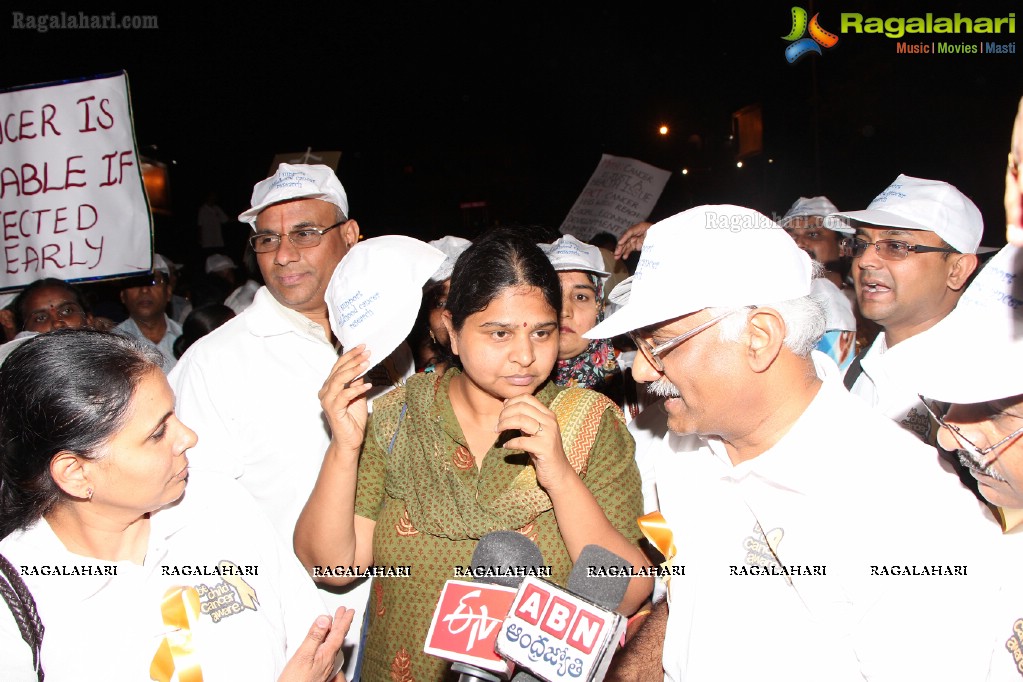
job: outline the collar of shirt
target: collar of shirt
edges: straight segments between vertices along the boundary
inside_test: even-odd
[[[255,294],[248,318],[248,329],[254,336],[265,337],[294,333],[320,343],[329,343],[322,326],[312,321],[303,315],[280,304],[264,285]]]

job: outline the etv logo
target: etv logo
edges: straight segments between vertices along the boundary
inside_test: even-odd
[[[785,49],[786,59],[790,64],[794,64],[811,52],[822,55],[821,47],[828,48],[834,47],[838,41],[838,36],[823,29],[818,22],[818,13],[807,24],[807,12],[802,8],[794,6],[791,10],[792,16],[792,28],[789,34],[782,39],[792,43]],[[810,37],[803,37],[806,32],[808,27]]]

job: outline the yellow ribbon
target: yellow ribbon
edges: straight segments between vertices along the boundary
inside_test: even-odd
[[[151,663],[150,679],[159,682],[170,682],[176,669],[178,682],[203,682],[202,673],[193,644],[191,626],[198,618],[200,613],[200,598],[195,588],[178,586],[167,589],[162,602],[161,609],[164,625],[174,629],[165,636]]]
[[[222,572],[221,578],[224,582],[229,584],[234,587],[237,592],[242,605],[246,608],[253,610],[257,610],[258,602],[258,598],[255,591],[240,575],[240,571],[235,563],[223,559],[218,565]]]
[[[665,558],[662,567],[668,569],[677,553],[677,549],[673,539],[673,535],[664,517],[658,510],[637,518],[637,522],[642,532],[651,544],[658,549]]]

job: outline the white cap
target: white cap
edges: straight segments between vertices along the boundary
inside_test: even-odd
[[[849,297],[845,295],[839,287],[825,277],[820,277],[813,280],[811,284],[812,294],[824,303],[826,316],[825,325],[826,331],[856,331],[857,327],[852,302]]]
[[[611,275],[604,268],[603,258],[598,248],[584,243],[570,235],[565,235],[552,243],[537,245],[542,249],[558,272],[579,270],[595,274],[605,279]]]
[[[795,202],[792,205],[778,223],[785,228],[793,219],[804,217],[811,217],[815,216],[824,217],[838,212],[838,208],[825,196],[818,196],[816,197],[801,197]]]
[[[228,256],[221,254],[212,254],[206,259],[205,270],[207,274],[225,270],[236,269],[237,267],[233,260]]]
[[[593,339],[608,338],[711,307],[733,307],[776,303],[809,295],[811,290],[812,264],[808,255],[770,218],[754,210],[732,205],[706,205],[688,210],[653,225],[647,233],[627,304],[582,336]]]
[[[950,183],[899,175],[895,181],[872,201],[866,210],[834,213],[825,219],[825,226],[832,230],[852,234],[856,232],[852,220],[877,226],[934,232],[952,247],[962,253],[976,253],[983,235],[983,221],[981,213],[974,203]]]
[[[364,240],[356,244],[342,259],[332,275],[325,294],[331,330],[346,350],[365,343],[370,354],[368,370],[388,357],[409,334],[418,315],[422,297],[422,287],[446,257],[443,252],[421,241],[405,236],[389,235]]]
[[[1023,394],[1023,248],[1007,245],[985,265],[964,293],[953,311],[933,327],[890,348],[883,356],[887,373],[904,388],[942,402],[966,404],[1002,399]]]
[[[609,317],[627,304],[629,300],[633,281],[633,277],[629,276],[618,283],[611,291],[607,297],[605,313]]]
[[[437,282],[442,282],[450,278],[452,274],[454,265],[457,259],[472,243],[470,240],[454,236],[449,235],[436,240],[430,241],[429,244],[443,252],[446,256],[444,261],[437,270],[430,278],[430,281]]]
[[[349,207],[346,192],[332,169],[324,165],[293,164],[281,163],[274,175],[258,183],[254,186],[251,198],[251,208],[240,214],[238,218],[241,222],[249,223],[254,229],[258,215],[269,206],[286,201],[304,198],[321,200],[339,207],[345,216],[349,217]]]
[[[9,306],[17,297],[19,292],[12,293],[6,293],[0,294],[0,310],[2,310]]]
[[[153,256],[152,269],[153,272],[163,272],[169,276],[171,272],[171,266],[169,261],[165,257],[155,252]]]

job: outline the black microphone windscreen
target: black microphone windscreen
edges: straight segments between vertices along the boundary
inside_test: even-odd
[[[584,547],[573,567],[568,580],[568,590],[609,611],[616,610],[621,604],[630,583],[628,572],[631,568],[631,562],[600,546],[591,544]]]
[[[524,535],[514,531],[495,531],[481,537],[472,556],[471,567],[475,576],[485,572],[485,577],[476,578],[478,581],[517,589],[523,578],[523,571],[518,567],[529,567],[538,568],[543,565],[543,557],[537,545]]]

